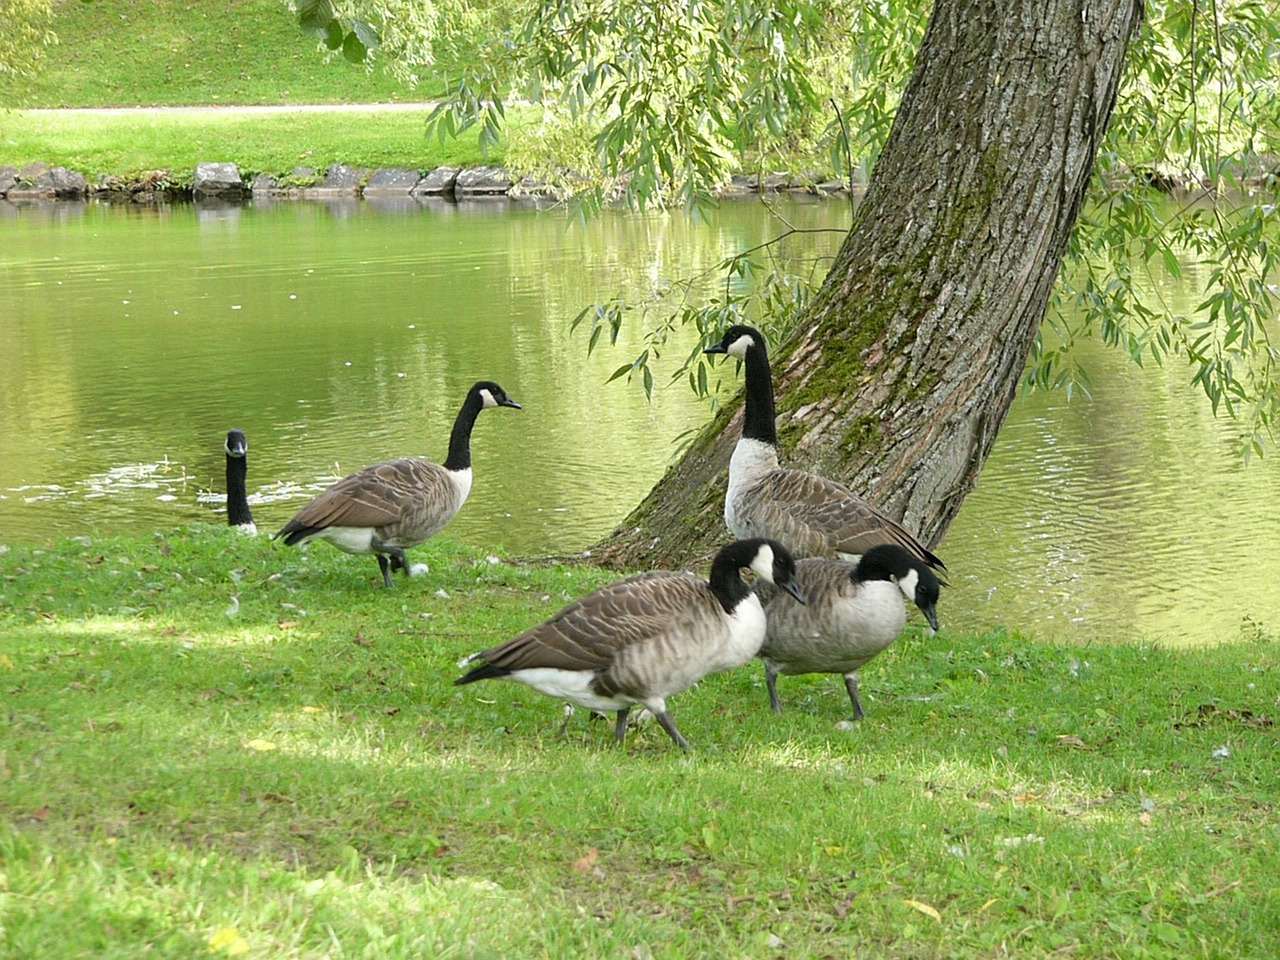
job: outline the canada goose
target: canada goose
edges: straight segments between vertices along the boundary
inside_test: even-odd
[[[766,637],[759,654],[766,667],[766,682],[772,710],[782,712],[775,684],[778,674],[843,673],[856,721],[866,716],[858,696],[857,671],[891,644],[900,634],[907,620],[903,597],[917,605],[935,632],[938,628],[936,609],[941,583],[930,567],[897,544],[881,544],[868,549],[857,562],[819,558],[806,558],[797,563],[796,581],[807,598],[804,607],[794,603],[767,585],[758,586],[767,619]]]
[[[376,464],[343,478],[308,503],[273,537],[292,545],[308,539],[326,540],[342,551],[355,554],[374,554],[388,588],[393,586],[392,572],[401,568],[408,577],[425,571],[425,564],[411,568],[403,551],[426,541],[444,528],[466,502],[472,483],[470,436],[480,410],[493,407],[522,408],[496,383],[481,380],[472,386],[454,422],[447,457],[442,465],[418,458],[403,458]]]
[[[780,468],[770,367],[763,335],[754,327],[734,325],[727,330],[720,342],[703,351],[710,354],[724,353],[744,361],[746,389],[743,431],[732,456],[725,505],[726,524],[735,537],[762,536],[780,540],[798,557],[822,556],[852,559],[879,543],[897,543],[931,567],[945,570],[945,564],[901,525],[839,483],[808,472]]]
[[[666,701],[710,674],[744,664],[757,654],[765,634],[765,620],[759,598],[740,576],[745,567],[804,602],[794,583],[794,561],[783,545],[764,539],[739,540],[721,549],[713,560],[709,581],[688,573],[650,572],[610,584],[578,600],[543,623],[469,659],[485,661],[454,682],[460,685],[491,678],[505,678],[587,709],[616,711],[615,743],[623,742],[630,709],[638,705],[648,708],[675,743],[683,750],[691,749],[667,712]]]
[[[244,432],[238,429],[233,429],[228,432],[224,447],[226,455],[227,520],[229,525],[250,536],[257,536],[257,531],[248,501],[246,484],[247,470],[247,440]]]

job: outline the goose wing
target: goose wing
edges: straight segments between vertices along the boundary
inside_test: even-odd
[[[443,495],[450,489],[447,473],[443,467],[429,461],[413,458],[403,458],[370,466],[338,481],[302,508],[282,531],[282,535],[301,529],[315,530],[335,526],[364,527],[382,527],[402,519],[410,511],[420,509],[424,502]]]
[[[604,587],[570,605],[548,620],[495,647],[482,652],[475,657],[504,672],[536,668],[548,668],[579,671],[599,671],[611,666],[620,651],[653,639],[687,622],[692,613],[709,601],[715,603],[705,582],[689,574],[658,572],[636,576]]]
[[[834,554],[860,555],[877,544],[896,543],[931,567],[944,568],[943,562],[900,524],[840,483],[814,474],[796,470],[777,470],[766,475],[750,490],[749,499],[761,505],[758,509],[769,512],[768,523],[771,535],[802,555],[817,556]]]

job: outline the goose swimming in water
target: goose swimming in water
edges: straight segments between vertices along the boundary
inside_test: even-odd
[[[227,518],[229,525],[250,536],[256,536],[257,529],[253,519],[247,495],[247,439],[243,430],[233,429],[228,432],[224,446],[226,457]]]

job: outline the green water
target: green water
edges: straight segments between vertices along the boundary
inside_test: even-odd
[[[220,517],[225,431],[240,426],[250,438],[250,494],[260,529],[273,530],[333,478],[377,460],[409,454],[443,458],[453,415],[474,379],[496,379],[525,407],[482,414],[473,438],[475,488],[447,535],[478,546],[531,555],[581,550],[613,528],[665,470],[679,437],[708,415],[684,387],[662,388],[651,405],[636,388],[604,380],[643,347],[639,325],[588,359],[584,335],[570,335],[568,322],[585,304],[619,295],[638,299],[666,279],[705,273],[722,257],[755,244],[778,226],[758,203],[726,204],[709,224],[674,215],[609,213],[583,227],[560,212],[493,204],[404,206],[287,203],[263,207],[116,207],[65,204],[0,209],[0,543],[40,542],[56,537],[142,531]],[[1019,399],[979,485],[941,547],[954,582],[940,606],[945,626],[993,626],[1072,639],[1150,639],[1181,643],[1236,639],[1244,617],[1280,633],[1280,519],[1274,509],[1280,471],[1276,458],[1244,468],[1182,369],[1142,371],[1096,348],[1086,358],[1094,377],[1093,400],[1043,393]],[[787,216],[797,227],[842,226],[848,209],[830,202],[787,205]],[[806,237],[800,255],[829,252],[839,235]],[[353,557],[352,564],[371,584],[378,573],[371,562]],[[1164,294],[1175,305],[1195,296],[1173,284]],[[670,353],[681,356],[693,342],[686,336]]]

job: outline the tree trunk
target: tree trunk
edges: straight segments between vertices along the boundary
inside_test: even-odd
[[[1054,0],[1008,4],[992,0],[938,0],[892,130],[847,239],[794,339],[772,350],[782,462],[841,480],[936,546],[974,485],[1012,402],[1081,206],[1117,94],[1126,47],[1142,17],[1142,0]],[[740,403],[719,415],[614,535],[595,549],[598,560],[611,565],[648,568],[691,566],[727,539],[722,512],[729,457],[742,427]]]

